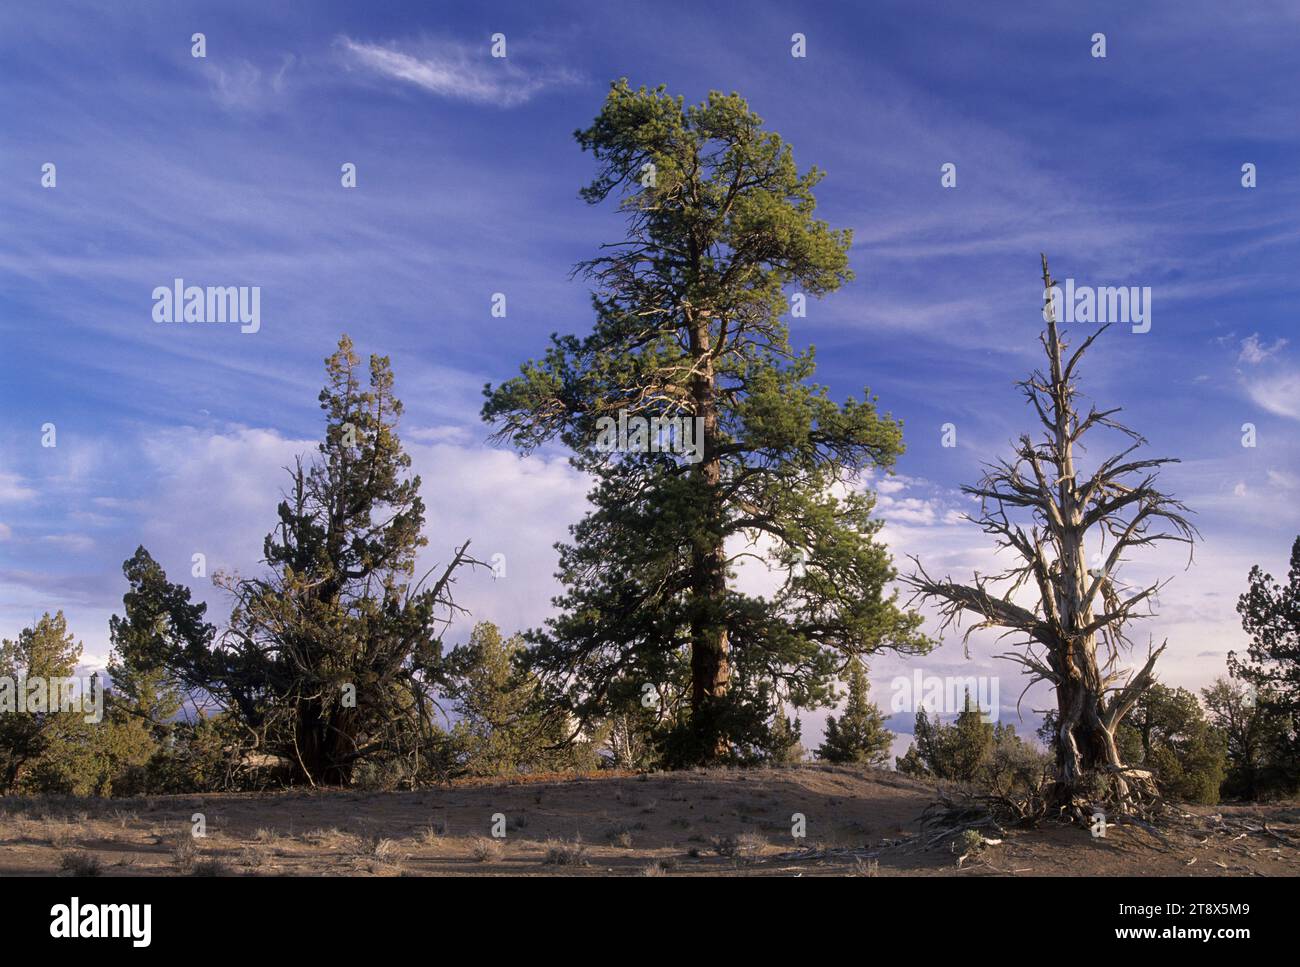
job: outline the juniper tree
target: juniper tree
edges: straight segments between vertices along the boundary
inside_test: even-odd
[[[768,750],[766,761],[773,765],[795,765],[804,761],[807,752],[802,743],[802,724],[798,717],[787,717],[784,705],[778,704],[770,726],[766,746]]]
[[[47,612],[30,627],[22,629],[15,640],[0,641],[0,697],[4,698],[0,712],[0,794],[12,793],[29,771],[39,764],[56,739],[61,726],[81,720],[82,712],[48,708],[50,680],[72,677],[82,653],[82,645],[69,630],[64,614],[60,611],[52,616]],[[43,680],[42,688],[28,688],[28,680]],[[28,699],[29,695],[37,696],[34,710]]]
[[[1112,802],[1123,811],[1155,791],[1149,774],[1125,766],[1116,744],[1116,730],[1152,683],[1154,664],[1166,645],[1150,649],[1145,663],[1133,674],[1117,667],[1121,656],[1131,645],[1127,629],[1132,620],[1150,615],[1150,604],[1165,581],[1141,587],[1128,587],[1117,574],[1127,552],[1169,542],[1192,543],[1195,533],[1182,503],[1156,489],[1159,468],[1176,460],[1138,456],[1144,437],[1115,420],[1118,408],[1080,413],[1077,407],[1079,365],[1089,347],[1109,326],[1096,329],[1071,354],[1059,331],[1051,295],[1054,286],[1045,255],[1042,259],[1046,329],[1040,337],[1049,365],[1018,384],[1044,432],[1036,441],[1026,432],[1016,442],[1012,457],[990,465],[980,483],[962,489],[980,501],[980,512],[971,519],[1015,558],[1008,570],[996,575],[975,574],[971,585],[931,577],[920,564],[908,579],[920,599],[937,605],[946,628],[967,616],[975,619],[965,636],[980,628],[999,628],[1019,646],[1006,656],[1022,665],[1031,682],[1046,681],[1055,689],[1057,706],[1056,771],[1051,803],[1082,821],[1087,804]],[[1126,438],[1126,446],[1086,470],[1079,458],[1084,436],[1104,428]],[[1096,566],[1090,565],[1089,549],[1098,554]],[[1015,599],[1022,590],[1029,604]]]
[[[215,639],[198,632],[169,651],[173,671],[189,687],[202,691],[244,726],[259,750],[285,757],[298,781],[333,784],[349,783],[354,767],[364,759],[384,758],[414,777],[442,742],[431,715],[443,674],[441,634],[457,609],[451,594],[454,576],[471,561],[467,542],[454,551],[449,562],[417,576],[416,552],[426,545],[420,483],[396,433],[403,406],[396,397],[389,358],[371,355],[367,373],[346,334],[326,362],[327,382],[318,399],[327,421],[318,459],[306,465],[301,457],[290,472],[288,492],[278,508],[278,526],[264,541],[265,576],[220,576],[218,582],[235,597],[228,628]]]
[[[1250,570],[1248,590],[1239,598],[1237,606],[1244,630],[1252,638],[1245,657],[1229,652],[1229,667],[1232,674],[1252,686],[1259,709],[1269,719],[1268,759],[1281,784],[1295,790],[1300,784],[1300,537],[1296,537],[1291,550],[1287,583],[1279,583],[1257,565]]]
[[[450,736],[463,769],[471,775],[499,776],[531,771],[576,767],[597,768],[598,762],[590,741],[566,743],[561,722],[538,712],[536,677],[519,666],[526,644],[519,634],[505,639],[496,625],[485,620],[476,624],[466,645],[456,648],[448,655],[445,692],[460,717]]]
[[[859,485],[863,470],[889,467],[902,450],[901,427],[867,396],[838,404],[814,381],[814,352],[793,350],[784,320],[788,290],[820,298],[848,281],[849,230],[834,230],[814,216],[820,170],[798,171],[790,147],[736,95],[713,94],[694,107],[660,89],[632,89],[625,80],[613,84],[598,118],[575,138],[598,162],[597,175],[580,194],[591,205],[614,199],[626,217],[627,235],[575,269],[593,282],[594,329],[587,336],[554,336],[544,358],[526,363],[519,376],[486,391],[484,418],[525,453],[557,438],[573,451],[573,465],[595,478],[591,512],[572,529],[572,542],[560,547],[558,616],[533,635],[532,662],[558,702],[586,720],[607,711],[615,687],[651,685],[675,733],[663,756],[674,765],[723,759],[761,735],[783,695],[798,708],[826,704],[840,653],[865,654],[884,647],[920,653],[930,644],[885,588],[895,574],[878,537],[872,495]],[[621,416],[692,434],[690,446],[602,448],[600,435]],[[764,560],[781,574],[780,588],[768,598],[740,592],[733,569],[743,554]]]
[[[993,753],[1000,734],[995,726],[985,721],[985,713],[967,691],[962,710],[951,725],[944,725],[938,715],[931,723],[924,708],[918,709],[915,721],[913,744],[905,755],[896,759],[898,771],[909,774],[930,776],[948,781],[973,782],[981,779]]]
[[[879,708],[870,701],[869,684],[864,663],[855,656],[850,662],[848,678],[848,696],[843,715],[837,719],[834,715],[827,717],[824,740],[815,753],[818,758],[833,763],[855,763],[882,767],[887,763],[893,734],[884,726],[884,718]]]
[[[110,639],[113,646],[108,666],[114,696],[110,715],[124,724],[133,723],[148,732],[156,743],[164,743],[170,738],[174,720],[183,707],[182,685],[171,675],[166,662],[173,647],[186,648],[191,641],[210,641],[213,629],[205,620],[207,604],[192,601],[189,588],[169,582],[165,572],[142,545],[122,566],[130,588],[123,596],[124,614],[110,618]]]
[[[1209,687],[1202,689],[1201,694],[1208,720],[1224,737],[1227,755],[1227,772],[1223,785],[1224,798],[1255,799],[1276,787],[1286,788],[1275,758],[1285,741],[1284,720],[1268,710],[1267,696],[1263,705],[1256,700],[1254,690],[1233,679],[1220,677]]]
[[[942,740],[938,744],[941,749],[940,768],[935,771],[941,778],[970,782],[978,780],[993,751],[995,737],[994,726],[985,720],[985,712],[966,692],[962,710],[951,727],[935,726]]]
[[[1153,773],[1163,795],[1172,800],[1209,804],[1218,803],[1226,768],[1226,738],[1206,720],[1205,714],[1194,694],[1185,689],[1168,687],[1157,682],[1143,693],[1120,729],[1117,740],[1127,761],[1148,769]]]

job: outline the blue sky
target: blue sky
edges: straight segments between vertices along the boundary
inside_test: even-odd
[[[463,601],[509,629],[537,624],[548,612],[555,542],[582,511],[585,485],[555,452],[524,459],[489,447],[477,418],[482,383],[505,379],[555,331],[584,331],[591,322],[585,287],[568,270],[621,231],[616,214],[577,199],[593,168],[571,137],[595,115],[610,81],[621,76],[700,100],[711,89],[736,90],[793,145],[798,163],[825,168],[819,211],[833,226],[853,228],[856,281],[792,321],[795,341],[817,346],[821,377],[840,397],[869,387],[904,424],[909,450],[880,492],[892,548],[957,577],[992,560],[958,489],[1030,422],[1012,382],[1036,364],[1041,250],[1062,280],[1152,287],[1152,331],[1109,330],[1090,355],[1083,389],[1149,437],[1153,453],[1180,457],[1163,482],[1194,509],[1205,539],[1190,570],[1174,551],[1134,562],[1131,577],[1177,575],[1142,633],[1171,640],[1161,666],[1166,682],[1199,688],[1222,671],[1225,652],[1244,643],[1232,608],[1253,562],[1280,574],[1300,523],[1300,348],[1294,335],[1300,254],[1300,159],[1297,152],[1300,9],[1293,4],[1003,4],[995,16],[962,3],[817,4],[177,3],[5,5],[0,24],[0,633],[10,637],[44,611],[64,608],[93,662],[107,655],[107,618],[121,603],[120,563],[143,541],[176,578],[188,578],[192,553],[206,553],[210,567],[254,571],[287,464],[317,437],[322,359],[345,330],[364,352],[390,353],[407,411],[404,436],[424,478],[432,561],[466,537],[481,554],[506,554],[506,577],[463,580]],[[154,324],[151,291],[179,277],[198,285],[261,285],[261,330]],[[882,657],[871,671],[881,701],[894,674],[1001,674],[1003,705],[1014,706],[1019,679],[978,636],[968,661],[954,639],[918,665]],[[190,579],[219,617],[226,605],[205,579]],[[357,165],[358,188],[340,186],[342,163]],[[507,318],[490,316],[492,293],[507,294]],[[940,187],[942,164],[957,165],[957,188]],[[1258,188],[1242,188],[1242,164],[1257,165]],[[505,33],[507,57],[490,57],[490,36]],[[807,57],[790,56],[792,33],[807,35]],[[207,57],[191,57],[192,33],[206,34]],[[960,445],[941,447],[941,425],[952,422]],[[1107,57],[1090,56],[1093,33],[1106,34]],[[40,446],[44,423],[56,424],[57,448]],[[43,164],[57,165],[57,187],[41,187]],[[1257,426],[1257,447],[1240,445],[1244,422]]]

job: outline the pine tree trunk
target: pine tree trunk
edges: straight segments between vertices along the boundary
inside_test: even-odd
[[[730,746],[722,730],[722,700],[727,696],[730,675],[728,630],[716,615],[726,593],[725,566],[722,549],[718,548],[696,553],[695,585],[693,593],[697,600],[697,612],[692,622],[692,685],[691,704],[693,728],[697,737],[699,754],[705,762],[715,761],[726,756]]]
[[[718,442],[718,419],[713,368],[709,357],[710,333],[707,313],[701,312],[691,319],[691,352],[698,361],[692,387],[696,415],[702,422],[702,459],[695,472],[701,489],[705,518],[696,535],[696,545],[692,553],[692,596],[691,649],[692,684],[691,701],[692,726],[697,742],[697,754],[705,764],[725,757],[730,747],[722,728],[722,701],[727,693],[730,674],[728,631],[722,615],[727,591],[725,549],[720,527],[724,510],[721,494],[722,470]]]

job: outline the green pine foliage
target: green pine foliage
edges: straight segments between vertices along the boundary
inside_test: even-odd
[[[791,148],[736,95],[714,94],[691,107],[662,89],[632,88],[625,80],[613,84],[599,117],[575,136],[598,164],[596,177],[581,193],[591,205],[613,200],[627,217],[627,237],[579,267],[594,284],[595,326],[587,336],[555,336],[547,353],[501,386],[487,388],[483,414],[498,435],[526,453],[556,438],[570,448],[574,465],[595,479],[591,510],[560,549],[559,615],[530,636],[529,662],[554,701],[587,722],[627,712],[611,702],[619,681],[631,697],[649,684],[659,698],[656,740],[661,765],[682,766],[763,756],[770,724],[781,700],[803,709],[828,705],[843,654],[867,654],[883,648],[921,654],[932,645],[886,590],[895,573],[872,514],[874,496],[856,484],[864,471],[889,468],[903,449],[900,424],[877,411],[874,397],[835,403],[814,380],[814,353],[793,349],[784,318],[790,292],[820,298],[852,278],[846,262],[851,235],[816,218],[814,190],[823,173],[797,169]],[[683,420],[697,447],[601,447],[612,424],[627,419]],[[784,579],[777,593],[764,598],[740,592],[733,577],[737,552],[764,558]],[[763,685],[783,681],[783,695]]]
[[[0,711],[0,793],[7,794],[19,791],[51,791],[49,787],[63,772],[77,768],[73,759],[81,754],[76,738],[83,713],[66,709],[34,711],[22,708],[14,701],[25,688],[26,679],[55,679],[73,676],[82,653],[82,646],[69,630],[64,614],[60,611],[52,616],[47,612],[32,626],[21,631],[16,639],[0,641],[0,676],[11,681],[13,690],[6,705],[14,706],[8,711]]]
[[[576,734],[568,718],[549,714],[539,704],[537,678],[519,665],[526,646],[521,636],[503,638],[497,626],[484,620],[475,626],[467,644],[452,651],[448,659],[447,696],[454,701],[459,718],[450,735],[463,772],[477,776],[502,776],[531,772],[566,770],[592,771],[599,766],[599,758],[590,737]]]
[[[870,701],[867,671],[864,663],[855,657],[850,661],[848,679],[848,697],[842,717],[828,716],[823,744],[816,751],[817,758],[836,764],[850,763],[883,767],[888,763],[892,734],[885,726],[884,717],[878,707]]]

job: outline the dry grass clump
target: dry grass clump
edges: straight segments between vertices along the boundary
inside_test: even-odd
[[[546,852],[542,862],[546,865],[569,867],[584,867],[589,865],[589,861],[586,847],[578,836],[573,841],[555,840],[547,840],[546,845]]]
[[[192,837],[184,835],[176,844],[171,855],[172,864],[181,874],[188,874],[193,871],[199,857],[199,850]]]
[[[486,862],[499,860],[504,851],[501,841],[490,837],[476,836],[470,842],[471,853],[478,862]]]
[[[95,855],[82,851],[62,853],[60,857],[60,870],[69,875],[77,877],[87,877],[100,876],[104,870],[101,861]]]

